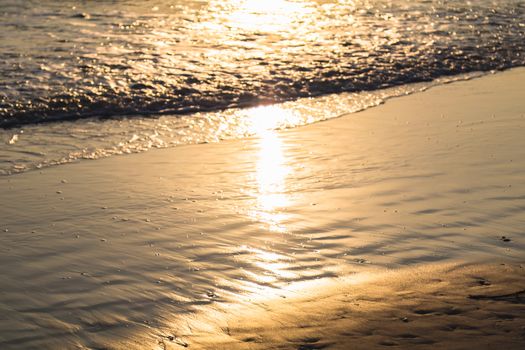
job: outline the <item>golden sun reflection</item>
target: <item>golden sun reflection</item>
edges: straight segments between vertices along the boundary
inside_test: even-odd
[[[286,180],[292,170],[288,163],[284,153],[282,141],[277,133],[274,129],[290,117],[290,113],[276,106],[254,108],[249,114],[250,118],[250,132],[259,136],[258,143],[259,150],[256,163],[255,176],[257,187],[255,195],[257,202],[257,207],[251,215],[256,219],[269,225],[270,230],[278,232],[283,232],[286,230],[282,223],[287,216],[283,211],[289,203]]]
[[[285,0],[268,0],[264,1],[258,0],[238,0],[228,2],[228,6],[229,12],[226,20],[229,27],[238,29],[258,31],[275,32],[288,29],[294,22],[313,11],[310,7],[308,7],[306,2]]]
[[[272,252],[246,246],[240,247],[249,253],[249,259],[251,263],[261,269],[265,273],[257,273],[248,271],[244,271],[248,276],[259,282],[266,283],[275,283],[282,279],[292,279],[298,277],[295,272],[288,270],[290,266],[290,259],[283,255]]]
[[[248,122],[247,130],[249,134],[257,134],[263,138],[272,134],[274,134],[273,130],[298,125],[302,120],[301,116],[293,111],[282,108],[276,105],[272,105],[268,106],[262,106],[250,109],[247,116]]]

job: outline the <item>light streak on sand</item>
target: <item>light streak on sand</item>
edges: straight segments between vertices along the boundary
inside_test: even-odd
[[[286,123],[295,118],[293,113],[277,106],[264,106],[252,109],[249,116],[250,124],[249,131],[259,137],[255,176],[257,188],[253,195],[256,197],[257,204],[251,215],[253,218],[266,224],[271,231],[280,232],[286,232],[286,227],[282,224],[287,216],[285,210],[289,205],[289,200],[287,184],[286,180],[293,170],[290,166],[284,151],[282,142],[278,134],[274,129]]]

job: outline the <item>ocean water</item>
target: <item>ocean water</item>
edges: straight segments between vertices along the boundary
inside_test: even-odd
[[[386,98],[416,91],[429,85],[408,85],[412,83],[440,83],[452,76],[514,67],[525,64],[525,2],[516,0],[481,1],[293,0],[263,1],[252,0],[208,1],[32,1],[0,0],[0,175],[88,158],[95,158],[187,143],[207,142],[250,135],[250,114],[245,108],[285,102],[293,117],[267,126],[277,128],[307,124],[376,105]]]

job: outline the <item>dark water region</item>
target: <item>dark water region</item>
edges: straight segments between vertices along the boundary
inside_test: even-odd
[[[523,65],[525,61],[525,2],[515,0],[493,1],[408,1],[366,0],[312,1],[300,0],[258,1],[254,0],[208,1],[32,1],[0,0],[0,127],[7,128],[49,121],[74,120],[81,118],[141,115],[178,114],[254,105],[332,93],[371,90],[461,73],[499,69]]]

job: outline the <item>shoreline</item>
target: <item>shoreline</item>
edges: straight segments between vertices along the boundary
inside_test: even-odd
[[[433,87],[449,83],[468,80],[490,74],[490,72],[473,72],[438,78],[428,82],[411,83],[373,91],[345,92],[309,98],[302,98],[271,105],[227,109],[219,112],[204,112],[191,115],[174,115],[144,118],[139,117],[106,119],[83,118],[73,121],[27,125],[22,128],[0,129],[0,139],[5,144],[0,149],[4,157],[0,165],[0,176],[7,176],[72,163],[143,152],[159,148],[170,148],[191,145],[222,142],[257,136],[255,128],[259,122],[254,119],[257,114],[272,114],[268,109],[275,108],[286,113],[286,117],[270,120],[265,127],[278,130],[289,129],[323,121],[366,110],[384,103],[390,99],[420,92]]]
[[[323,122],[276,132],[261,128],[257,137],[210,144],[188,145],[43,169],[0,178],[3,190],[0,214],[0,274],[5,282],[0,291],[0,347],[5,348],[184,348],[270,348],[299,349],[344,348],[348,343],[365,348],[391,346],[433,348],[483,348],[484,335],[494,334],[490,341],[504,342],[509,349],[523,344],[523,285],[525,185],[521,176],[525,170],[525,103],[522,96],[525,67],[438,87],[391,100],[375,108]],[[363,329],[351,318],[352,312],[372,322]],[[422,323],[393,322],[409,312]],[[429,312],[413,315],[420,303],[433,303]],[[357,298],[367,305],[364,312],[349,302]],[[299,299],[282,293],[301,287]],[[351,281],[357,276],[372,278],[368,281]],[[275,300],[263,301],[268,295],[277,295]],[[224,314],[236,306],[236,315]],[[405,325],[418,326],[408,332]]]

